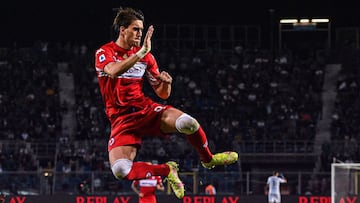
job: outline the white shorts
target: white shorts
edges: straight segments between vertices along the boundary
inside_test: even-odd
[[[268,197],[268,202],[271,203],[275,203],[273,202],[280,203],[281,201],[281,195],[279,194],[269,194]]]

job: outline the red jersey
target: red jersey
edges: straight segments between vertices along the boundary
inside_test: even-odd
[[[160,176],[152,176],[146,179],[136,180],[134,180],[134,184],[135,186],[139,186],[139,191],[145,195],[139,199],[139,202],[142,203],[156,203],[156,197],[155,193],[158,184],[162,184],[162,180]]]
[[[134,47],[130,50],[126,50],[120,47],[113,42],[109,42],[98,49],[95,55],[95,66],[101,93],[105,106],[106,114],[111,124],[111,133],[108,145],[108,151],[118,146],[141,144],[141,137],[143,134],[163,137],[167,135],[160,131],[161,115],[164,110],[171,106],[159,104],[143,94],[143,88],[144,74],[152,87],[161,83],[157,78],[160,73],[157,63],[153,55],[149,53],[126,72],[112,79],[103,69],[109,62],[119,62],[136,53],[141,47]]]
[[[205,194],[210,195],[215,195],[216,194],[216,190],[214,186],[210,184],[211,185],[206,186],[205,190]]]
[[[149,98],[145,96],[142,90],[143,86],[143,77],[145,74],[151,85],[156,85],[160,83],[156,78],[156,76],[160,75],[157,63],[153,55],[149,53],[126,72],[120,75],[115,78],[111,78],[108,74],[104,72],[104,67],[110,62],[114,62],[121,61],[130,56],[135,54],[141,47],[134,47],[130,50],[126,50],[120,47],[114,42],[109,42],[96,51],[95,61],[96,71],[98,78],[100,90],[105,104],[106,113],[109,118],[113,115],[121,114],[128,111],[129,106],[142,109],[149,102]]]

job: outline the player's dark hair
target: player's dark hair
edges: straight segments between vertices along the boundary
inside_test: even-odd
[[[140,10],[136,10],[132,8],[126,7],[128,8],[124,8],[120,7],[117,12],[115,19],[114,17],[113,26],[114,30],[117,32],[119,31],[121,26],[128,27],[132,22],[136,20],[140,20],[144,22],[144,15],[142,11]]]

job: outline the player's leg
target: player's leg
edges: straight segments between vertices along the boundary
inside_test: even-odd
[[[110,163],[112,168],[113,174],[119,179],[125,179],[129,180],[138,179],[143,179],[149,175],[162,176],[166,176],[175,195],[179,198],[183,198],[184,194],[184,185],[178,176],[178,166],[176,162],[170,161],[164,164],[150,165],[145,162],[134,162],[137,152],[138,147],[141,145],[141,137],[135,135],[146,135],[148,134],[156,136],[165,136],[160,130],[161,116],[163,110],[167,108],[166,106],[159,104],[153,103],[151,108],[146,108],[132,114],[130,119],[126,116],[116,118],[120,121],[114,121],[111,123],[123,123],[113,127],[112,125],[112,137],[109,141],[108,147]]]
[[[281,194],[278,194],[278,196],[276,202],[277,203],[281,203]]]
[[[203,166],[210,169],[218,165],[226,165],[234,163],[238,160],[238,154],[235,152],[227,152],[212,154],[209,148],[206,134],[196,119],[185,113],[175,108],[168,108],[163,112],[162,117],[161,130],[166,133],[178,132],[183,133],[188,141],[194,148],[198,153],[200,157]]]
[[[118,146],[114,148],[109,152],[109,158],[111,166],[111,169],[114,175],[118,179],[123,179],[130,180],[146,178],[149,173],[152,175],[157,175],[164,176],[168,175],[170,171],[169,167],[165,164],[154,165],[150,165],[145,162],[133,162],[137,152],[137,148],[134,146]]]
[[[112,148],[109,152],[109,160],[111,165],[111,169],[115,177],[118,179],[132,180],[145,178],[150,175],[159,176],[167,176],[169,182],[176,196],[181,199],[184,195],[184,186],[182,182],[178,176],[178,166],[176,162],[170,161],[164,164],[149,164],[145,162],[134,162],[133,160],[135,159],[137,151],[137,146],[119,146]]]
[[[276,199],[274,195],[275,194],[269,194],[268,201],[270,203],[276,203]]]
[[[274,203],[280,203],[281,202],[281,198],[280,194],[276,194],[274,199]]]

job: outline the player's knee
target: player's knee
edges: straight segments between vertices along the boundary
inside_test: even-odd
[[[111,169],[113,173],[113,174],[116,178],[120,180],[127,176],[129,173],[132,167],[133,163],[134,162],[128,159],[117,159],[113,165],[112,165]]]
[[[200,126],[197,120],[192,117],[189,115],[185,113],[184,113],[176,119],[176,121],[175,125],[177,130],[182,133],[189,135],[194,133],[198,130]]]

